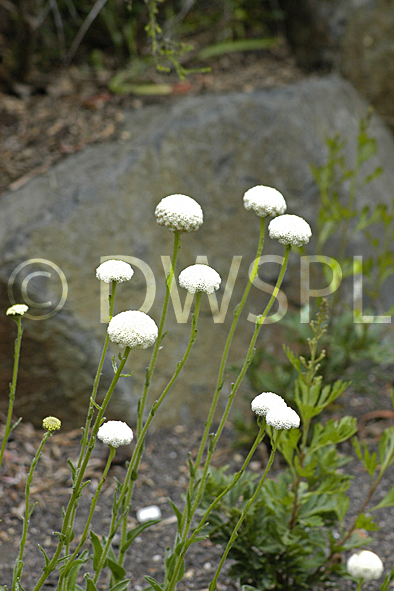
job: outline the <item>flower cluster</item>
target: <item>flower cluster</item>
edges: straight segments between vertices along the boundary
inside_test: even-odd
[[[154,344],[158,335],[158,328],[154,320],[149,316],[143,312],[134,310],[122,312],[114,316],[109,323],[107,331],[111,341],[122,347],[128,347],[132,349],[144,349],[148,348]]]
[[[6,315],[18,315],[22,316],[27,312],[28,308],[28,306],[24,304],[15,304],[6,310]]]
[[[124,445],[129,445],[133,438],[133,432],[131,428],[125,423],[121,421],[108,421],[101,425],[98,431],[97,436],[102,442],[112,447],[117,448]]]
[[[260,416],[264,416],[267,424],[278,430],[285,429],[298,428],[300,424],[300,418],[296,412],[292,408],[288,407],[283,398],[271,392],[264,392],[256,397],[255,397],[251,404],[251,410]]]
[[[131,266],[127,263],[120,260],[113,259],[103,262],[96,270],[96,278],[106,283],[110,283],[112,281],[119,283],[127,281],[131,279],[134,274],[134,271]]]
[[[158,224],[166,226],[170,231],[177,232],[190,232],[198,230],[203,222],[203,212],[201,206],[193,199],[185,195],[179,194],[175,194],[163,198],[157,206],[155,212]]]
[[[302,218],[295,215],[285,214],[272,219],[268,227],[269,235],[271,239],[277,239],[281,244],[288,245],[297,246],[299,247],[308,243],[312,235],[311,229],[308,223]]]
[[[48,431],[53,432],[59,430],[61,426],[61,422],[58,418],[51,416],[49,416],[43,419],[43,428],[47,430]]]
[[[220,288],[221,279],[220,275],[210,266],[202,264],[195,264],[188,267],[181,272],[179,276],[179,285],[193,294],[200,291],[209,294]]]
[[[252,210],[260,217],[264,217],[269,215],[273,216],[282,215],[286,211],[287,205],[283,195],[277,190],[271,187],[260,185],[258,185],[245,192],[243,199],[245,208],[248,210]]]
[[[374,579],[379,579],[383,572],[384,568],[383,564],[379,556],[370,551],[364,550],[352,555],[347,562],[347,569],[350,575],[356,578],[365,580],[366,581],[370,581]]]

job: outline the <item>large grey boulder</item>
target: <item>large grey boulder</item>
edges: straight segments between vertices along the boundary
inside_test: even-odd
[[[362,95],[371,103],[390,126],[394,124],[394,3],[386,0],[279,0],[285,13],[288,39],[298,59],[299,64],[308,69],[323,67],[333,68],[349,80]]]
[[[367,106],[350,84],[337,77],[326,77],[286,87],[246,94],[215,95],[184,99],[170,105],[149,107],[137,112],[126,113],[125,127],[132,139],[91,146],[57,164],[48,173],[29,182],[20,190],[2,195],[0,202],[0,294],[2,311],[9,306],[7,287],[21,298],[53,303],[31,310],[37,317],[53,310],[68,288],[65,304],[55,315],[41,320],[26,320],[16,412],[38,424],[48,413],[57,415],[69,426],[81,426],[107,325],[100,323],[100,285],[94,276],[102,256],[132,257],[136,273],[131,282],[118,286],[116,311],[142,307],[158,322],[164,294],[164,272],[161,257],[172,255],[172,234],[155,223],[154,210],[160,198],[173,193],[183,193],[196,199],[204,209],[205,222],[198,232],[182,236],[179,271],[195,261],[197,255],[207,257],[210,264],[221,273],[224,281],[217,298],[220,305],[233,256],[243,256],[225,322],[213,322],[209,301],[204,295],[198,337],[187,365],[157,419],[163,424],[204,418],[214,383],[221,350],[231,318],[231,309],[239,301],[257,245],[259,219],[242,206],[243,191],[258,183],[273,186],[282,191],[288,201],[288,212],[301,215],[315,225],[317,189],[310,171],[310,164],[320,165],[326,157],[326,138],[339,130],[348,140],[348,156],[353,157],[359,119],[366,114]],[[394,142],[381,121],[374,117],[371,129],[381,148],[371,167],[381,163],[386,172],[362,190],[361,203],[389,202],[394,193]],[[151,396],[155,399],[168,381],[189,339],[190,323],[177,322],[171,306]],[[120,381],[109,415],[133,422],[150,351],[133,351],[127,368],[136,374]],[[267,297],[262,291],[253,288],[234,342],[230,363],[240,362],[254,328],[247,313],[259,314]],[[10,319],[0,315],[1,346],[0,381],[3,411],[11,375],[11,352],[15,331]],[[293,254],[283,290],[295,301],[299,301],[299,257]],[[267,239],[266,253],[282,254],[282,246]],[[102,392],[112,375],[110,360],[104,368]],[[273,280],[279,266],[272,264],[263,275]],[[268,343],[270,332],[263,329],[259,343]],[[229,391],[230,378],[223,389],[223,402]],[[25,296],[20,292],[24,278]],[[186,294],[180,290],[182,305]],[[147,303],[146,272],[149,284]]]

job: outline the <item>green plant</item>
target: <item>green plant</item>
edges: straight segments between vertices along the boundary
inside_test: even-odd
[[[367,204],[360,208],[357,201],[360,190],[370,183],[382,173],[381,167],[371,168],[370,161],[378,151],[377,141],[368,133],[372,111],[360,120],[354,164],[350,167],[345,158],[345,141],[339,133],[327,140],[328,155],[325,163],[319,167],[310,166],[319,192],[315,255],[323,257],[330,253],[331,246],[336,244],[335,259],[342,273],[342,285],[329,295],[330,316],[328,329],[321,343],[327,351],[327,357],[321,361],[321,372],[327,382],[342,376],[350,377],[356,386],[364,390],[368,388],[367,377],[377,371],[382,377],[382,369],[394,363],[393,338],[389,331],[388,317],[394,313],[394,305],[384,312],[387,320],[370,320],[371,316],[381,313],[379,301],[385,282],[394,274],[394,197],[390,207],[382,203]],[[294,370],[288,360],[277,351],[271,352],[265,347],[257,350],[255,359],[249,370],[249,381],[255,391],[286,388],[290,386],[294,378]],[[278,326],[282,333],[284,342],[298,343],[300,353],[306,353],[305,344],[308,324],[300,319],[300,310],[289,310]],[[333,277],[333,270],[327,263],[310,267],[315,280],[324,285],[330,285]],[[349,248],[354,247],[355,239],[369,249],[369,256],[354,260]],[[353,284],[358,279],[362,279],[362,289],[367,298],[363,313],[370,318],[361,318],[362,303]],[[305,302],[309,312],[313,314],[322,298],[318,298],[311,304]],[[344,292],[345,286],[354,295],[351,303]],[[304,246],[302,255],[308,254]]]
[[[356,437],[357,427],[354,417],[345,416],[338,420],[322,421],[321,416],[325,409],[345,391],[349,384],[338,379],[331,385],[325,384],[319,372],[320,364],[326,352],[317,348],[327,328],[327,308],[324,302],[315,320],[310,323],[312,338],[308,339],[309,357],[297,356],[287,347],[285,352],[297,375],[294,388],[294,403],[301,418],[301,428],[282,432],[277,446],[287,467],[274,477],[267,478],[247,516],[229,555],[234,561],[229,572],[249,591],[253,589],[310,589],[323,582],[336,580],[347,575],[342,553],[368,544],[369,540],[357,533],[358,528],[371,531],[379,529],[372,517],[365,512],[379,483],[394,460],[394,428],[390,427],[384,431],[380,441],[378,453],[372,452]],[[239,480],[229,493],[224,495],[210,515],[208,528],[212,541],[225,545],[244,507],[257,489],[257,474],[249,473]],[[350,502],[347,493],[352,478],[343,468],[353,458],[343,452],[343,443],[351,439],[357,456],[370,477],[370,487],[365,501],[351,522],[347,517]],[[224,467],[211,472],[203,498],[203,506],[207,506],[225,490],[234,477]],[[369,512],[394,504],[394,486],[380,503],[369,509]]]

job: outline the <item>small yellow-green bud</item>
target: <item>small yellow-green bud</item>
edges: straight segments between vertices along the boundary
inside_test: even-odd
[[[43,428],[47,430],[48,431],[53,432],[59,430],[61,426],[61,422],[58,418],[51,416],[44,418],[43,423]]]

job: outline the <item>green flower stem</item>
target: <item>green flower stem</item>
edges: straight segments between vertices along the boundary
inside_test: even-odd
[[[249,280],[246,286],[241,300],[234,310],[234,316],[226,342],[222,356],[218,374],[216,386],[209,413],[204,429],[198,452],[194,464],[194,472],[196,473],[200,465],[201,461],[206,445],[221,391],[224,383],[224,374],[228,356],[234,334],[241,314],[247,299],[254,280],[257,276],[259,263],[264,244],[266,221],[266,216],[260,219],[260,232],[257,250]],[[187,517],[186,506],[182,515],[181,526],[181,531],[183,531]],[[191,496],[194,486],[194,479],[191,474],[188,491]]]
[[[96,397],[104,363],[110,341],[109,337],[107,332],[98,367],[94,381],[87,415],[81,441],[81,446],[77,466],[77,470],[79,472],[89,438],[89,431],[91,424],[95,407]],[[113,281],[111,283],[111,292],[109,296],[109,321],[113,317],[115,297],[117,282]],[[77,506],[75,503],[71,517],[71,522],[74,522]],[[69,546],[71,540],[67,540],[65,551],[67,556],[70,552]]]
[[[35,504],[30,508],[30,488],[36,466],[39,460],[44,446],[51,434],[51,431],[46,431],[43,436],[40,445],[32,462],[28,473],[25,490],[25,513],[23,519],[23,526],[19,554],[15,564],[13,576],[12,591],[18,591],[21,589],[20,582],[22,576],[23,564],[23,556],[26,543],[28,528],[31,514],[32,514]]]
[[[272,450],[266,468],[254,493],[245,506],[237,523],[231,535],[218,567],[218,568],[213,579],[209,585],[209,591],[214,591],[217,587],[217,581],[223,566],[228,554],[238,535],[238,531],[251,506],[253,505],[260,491],[273,462],[281,431],[276,431],[272,445]]]
[[[109,402],[121,374],[130,352],[130,348],[126,347],[125,351],[109,388],[98,413],[92,429],[87,448],[83,461],[73,484],[73,491],[64,516],[62,529],[60,533],[58,545],[54,555],[51,560],[45,568],[33,591],[39,591],[51,572],[56,568],[59,558],[66,541],[71,537],[73,522],[73,518],[75,515],[75,507],[83,489],[82,482],[90,457],[95,445],[97,433],[103,419],[105,410]]]
[[[234,317],[225,345],[219,369],[216,387],[203,435],[195,462],[195,470],[197,471],[200,464],[203,453],[205,449],[210,429],[212,424],[220,393],[223,385],[223,381],[226,364],[233,337],[238,323],[239,318],[242,312],[254,280],[257,276],[258,272],[259,261],[263,249],[266,223],[266,216],[260,219],[260,232],[257,250],[249,280],[247,284],[240,302],[236,307],[234,311]]]
[[[174,277],[177,258],[181,243],[179,232],[174,232],[174,241],[172,258],[170,271],[166,279],[166,292],[161,315],[158,331],[158,336],[155,343],[150,363],[147,369],[145,383],[143,393],[139,403],[138,410],[137,433],[137,437],[138,439],[142,429],[144,411],[148,392],[150,384],[154,371],[159,350],[163,336],[164,326],[168,308],[172,284]]]
[[[23,332],[22,319],[21,315],[17,315],[14,319],[17,325],[17,335],[14,347],[14,362],[12,380],[10,386],[9,399],[9,403],[4,436],[0,453],[0,470],[1,468],[4,454],[9,436],[13,428],[11,425],[13,409],[15,398],[20,354],[21,343]]]
[[[94,496],[91,501],[90,510],[81,538],[71,557],[67,561],[67,563],[61,573],[58,586],[60,590],[66,581],[66,577],[85,541],[89,534],[89,529],[101,489],[104,483],[116,452],[116,448],[110,446],[110,451],[107,462],[100,481]]]
[[[361,591],[364,581],[364,580],[365,579],[361,578],[358,583],[356,591]]]
[[[185,543],[181,553],[177,560],[172,578],[169,584],[169,589],[175,588],[176,582],[178,579],[178,574],[185,555],[188,549],[193,543],[195,539],[203,529],[211,512],[212,512],[219,503],[223,497],[229,493],[239,480],[245,471],[256,449],[263,439],[265,432],[265,421],[261,421],[259,431],[253,444],[240,470],[235,475],[232,481],[216,498],[207,509],[190,538]]]
[[[202,475],[194,502],[191,508],[190,513],[186,518],[185,523],[183,518],[188,512],[186,506],[182,518],[183,522],[181,525],[182,542],[186,539],[192,519],[202,497],[206,482],[209,468],[212,456],[228,417],[233,401],[244,376],[253,358],[254,352],[254,347],[261,328],[275,300],[280,288],[287,266],[291,245],[286,245],[281,269],[274,289],[271,297],[265,309],[263,314],[258,317],[250,344],[246,356],[243,366],[235,382],[232,386],[229,397],[215,436],[211,440]],[[189,495],[192,491],[189,482]]]
[[[127,523],[134,484],[137,477],[138,469],[143,451],[146,433],[158,409],[166,397],[168,393],[181,371],[189,355],[197,335],[197,326],[199,314],[201,297],[201,292],[197,292],[196,297],[196,302],[192,320],[192,327],[189,342],[182,359],[177,365],[177,367],[171,379],[159,398],[153,405],[139,437],[127,470],[120,492],[114,512],[110,529],[111,534],[108,537],[102,553],[101,560],[97,570],[95,582],[98,578],[108,552],[114,533],[116,516],[123,505],[122,533],[118,563],[122,565],[124,561],[126,550],[124,546],[127,540]]]
[[[101,376],[104,363],[110,340],[107,333],[98,367],[94,381],[91,395],[90,402],[82,438],[81,443],[81,448],[77,468],[78,469],[80,468],[87,444],[89,435],[89,431],[94,411],[96,397]],[[109,320],[111,320],[113,316],[115,296],[117,281],[111,281],[111,293],[109,296]]]

